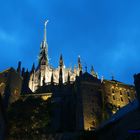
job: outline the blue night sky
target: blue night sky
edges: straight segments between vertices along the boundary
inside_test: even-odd
[[[133,84],[133,74],[140,72],[140,23],[140,0],[66,0],[25,0],[21,1],[17,0],[1,0],[0,7],[0,61],[0,71],[12,66],[12,67],[16,68],[18,60],[21,60],[24,67],[30,69],[34,61],[37,66],[37,56],[39,52],[40,44],[43,39],[44,21],[49,18],[49,22],[47,27],[50,63],[54,68],[58,66],[59,57],[62,52],[66,67],[77,65],[77,56],[80,55],[83,66],[83,69],[87,65],[89,71],[92,64],[96,72],[98,72],[99,78],[103,75],[105,79],[110,79],[113,74],[116,79],[123,82]]]

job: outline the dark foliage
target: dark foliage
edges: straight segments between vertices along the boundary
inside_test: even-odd
[[[36,137],[41,136],[45,134],[49,131],[48,129],[51,121],[50,118],[50,111],[51,107],[50,106],[50,99],[49,99],[46,101],[42,100],[42,98],[40,97],[25,97],[27,98],[22,98],[16,102],[12,104],[8,110],[8,119],[9,137],[11,138],[15,138],[19,139],[27,137],[28,138],[33,139]]]

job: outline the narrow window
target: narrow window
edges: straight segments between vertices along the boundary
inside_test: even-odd
[[[115,96],[113,94],[113,100],[115,100]]]
[[[112,93],[115,93],[115,91],[116,90],[112,89]]]

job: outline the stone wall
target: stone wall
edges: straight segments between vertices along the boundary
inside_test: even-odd
[[[3,99],[6,98],[6,102],[9,103],[11,103],[15,101],[19,98],[21,91],[22,82],[22,78],[20,76],[13,68],[10,68],[0,73],[0,92]]]
[[[136,97],[135,90],[134,86],[130,85],[128,85],[115,81],[110,81],[104,80],[102,86],[104,98],[104,101],[106,105],[110,105],[110,108],[113,114],[117,112],[116,111],[133,101],[135,98]],[[112,110],[111,108],[112,105]]]

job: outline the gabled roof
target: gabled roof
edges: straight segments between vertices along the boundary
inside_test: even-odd
[[[16,72],[14,68],[12,67],[10,67],[5,70],[1,72],[0,73],[3,73],[11,71],[15,71]]]
[[[83,81],[98,82],[101,83],[101,80],[93,76],[87,72],[84,73],[78,78]]]
[[[13,72],[17,74],[17,76],[18,74],[21,80],[22,78],[18,73],[13,67],[10,67],[5,70],[1,72],[0,73],[1,74],[9,73],[8,74],[8,75],[12,73],[10,72]]]

